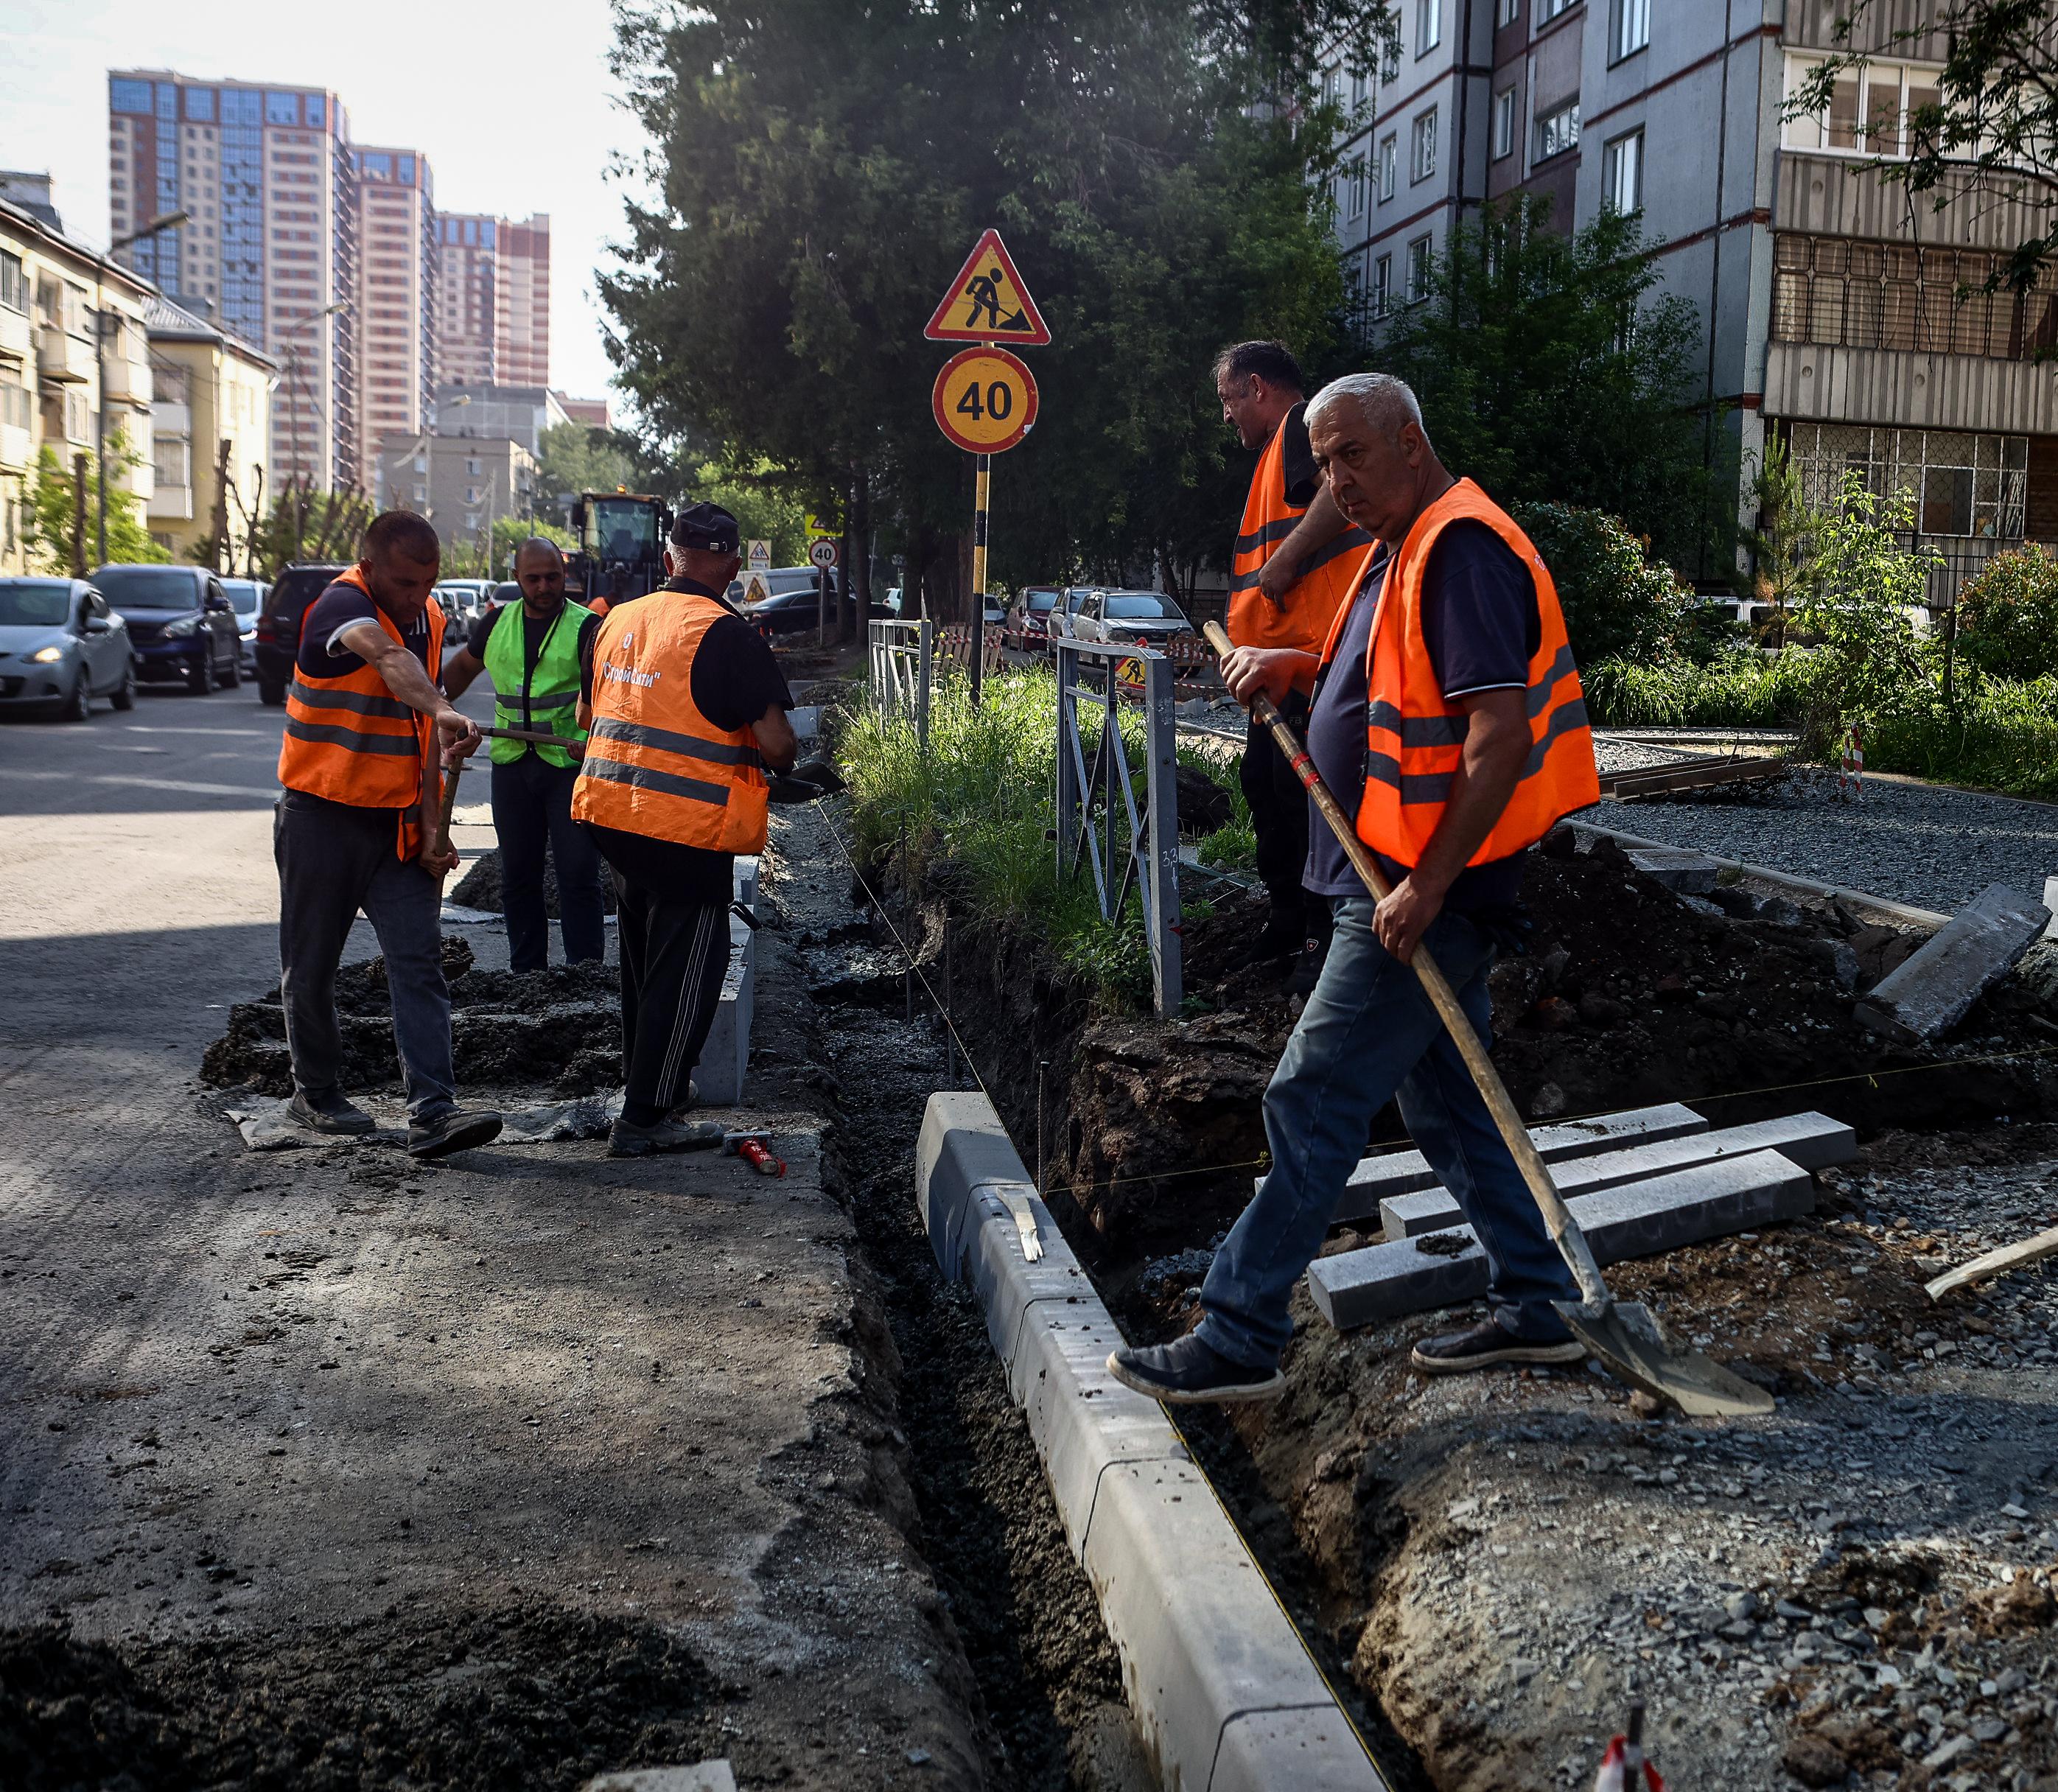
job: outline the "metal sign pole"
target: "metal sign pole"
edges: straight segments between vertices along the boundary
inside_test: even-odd
[[[986,585],[991,455],[982,453],[975,456],[975,487],[972,563],[971,701],[975,709],[980,704],[983,686],[984,592]]]

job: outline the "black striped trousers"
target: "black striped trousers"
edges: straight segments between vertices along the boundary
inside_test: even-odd
[[[682,901],[612,870],[618,899],[626,1090],[624,1117],[634,1124],[651,1125],[685,1098],[689,1080],[714,1019],[729,956],[729,904]]]

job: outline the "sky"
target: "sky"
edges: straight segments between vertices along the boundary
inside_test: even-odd
[[[192,77],[328,86],[341,97],[356,141],[416,149],[430,161],[439,208],[521,218],[547,212],[553,228],[551,384],[576,396],[606,395],[611,369],[603,348],[594,270],[608,261],[606,245],[624,235],[624,185],[608,172],[615,154],[639,155],[645,140],[606,66],[613,32],[607,0],[501,0],[491,6],[451,4],[451,0],[361,0],[304,11],[269,0],[0,0],[0,168],[50,172],[66,231],[94,247],[109,240],[106,72],[111,66],[167,68]]]

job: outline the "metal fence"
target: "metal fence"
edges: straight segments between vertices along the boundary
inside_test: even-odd
[[[914,621],[876,619],[868,622],[868,663],[874,699],[882,717],[901,713],[912,713],[919,742],[925,752],[928,745],[930,703],[935,666],[936,632],[933,622],[926,618]]]
[[[1059,693],[1055,836],[1059,879],[1077,877],[1083,864],[1090,870],[1102,916],[1113,920],[1122,915],[1132,889],[1138,898],[1151,960],[1155,1011],[1161,1017],[1178,1012],[1183,999],[1179,889],[1173,662],[1152,650],[1057,637],[1052,641]],[[1124,688],[1139,689],[1146,727],[1142,805],[1137,804],[1136,775],[1121,728]]]

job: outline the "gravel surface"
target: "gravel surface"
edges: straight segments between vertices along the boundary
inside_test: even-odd
[[[1774,795],[1753,797],[1603,801],[1579,818],[1669,844],[1701,850],[1949,913],[1993,883],[2040,897],[2046,876],[2058,872],[2058,807],[1945,789],[1868,780],[1859,803],[1838,801],[1831,776],[1801,774]]]

